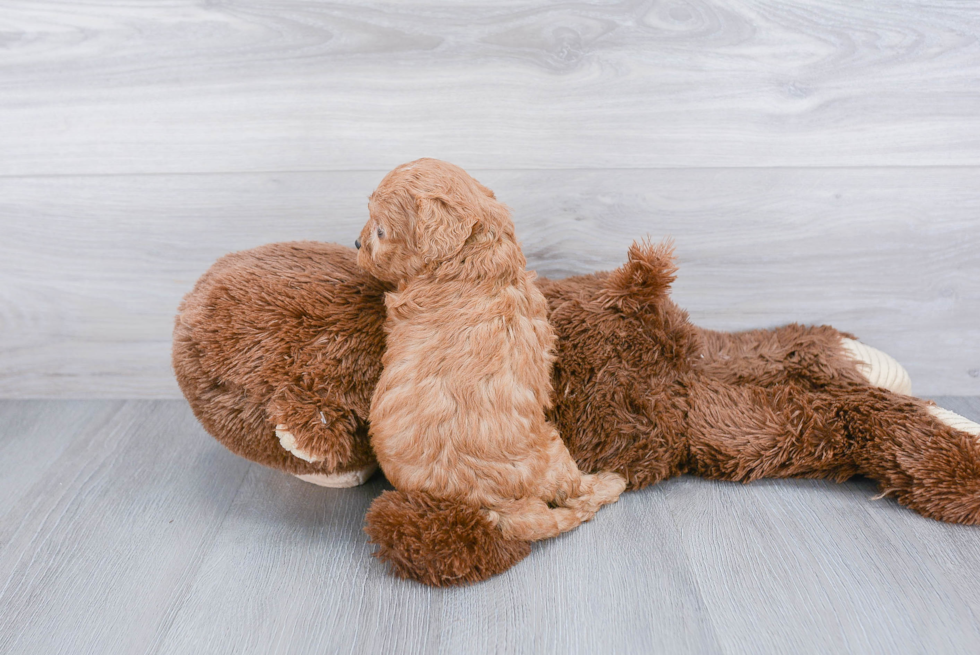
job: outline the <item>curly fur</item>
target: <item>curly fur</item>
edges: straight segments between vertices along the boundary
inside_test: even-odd
[[[484,508],[505,538],[531,540],[553,537],[590,519],[602,505],[616,500],[626,484],[614,473],[583,476],[553,426],[545,419],[545,409],[550,406],[553,333],[547,321],[547,303],[527,269],[508,210],[460,168],[435,160],[420,160],[395,168],[371,195],[370,217],[361,234],[358,264],[370,274],[398,285],[385,297],[387,349],[382,358],[383,370],[374,392],[369,416],[371,445],[384,473],[399,491],[419,491]]]

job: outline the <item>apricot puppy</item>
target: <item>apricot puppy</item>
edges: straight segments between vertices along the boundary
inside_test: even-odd
[[[545,296],[535,286],[518,243],[508,209],[488,190],[458,167],[438,160],[423,159],[400,166],[387,175],[369,199],[370,218],[357,241],[359,267],[397,287],[384,298],[387,310],[387,348],[369,414],[371,445],[387,478],[400,491],[419,491],[480,506],[505,537],[531,541],[555,536],[590,519],[602,505],[616,501],[625,487],[624,477],[612,472],[583,476],[554,427],[544,419],[550,400],[553,332],[547,320]]]

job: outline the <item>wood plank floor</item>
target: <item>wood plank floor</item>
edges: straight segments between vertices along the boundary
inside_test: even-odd
[[[504,169],[808,166],[980,166],[980,115],[977,111],[980,15],[973,0],[880,0],[871,4],[838,0],[729,0],[574,2],[543,0],[467,3],[432,2],[392,3],[379,0],[246,0],[239,2],[108,3],[101,0],[7,0],[4,4],[0,90],[0,175],[40,175],[350,170],[383,170],[427,154],[465,166]]]
[[[233,1],[3,0],[0,26],[0,398],[180,398],[169,367],[169,340],[178,300],[219,255],[273,241],[308,239],[350,244],[366,218],[366,195],[393,166],[425,155],[450,160],[470,170],[510,205],[531,266],[548,275],[588,273],[620,264],[633,238],[674,236],[681,264],[676,298],[704,326],[730,330],[796,321],[833,324],[886,351],[908,368],[919,394],[980,396],[980,11],[977,0],[504,0],[462,3],[439,0],[237,0]]]
[[[875,488],[867,479],[838,484],[809,480],[764,481],[742,486],[685,477],[627,495],[576,531],[536,546],[528,559],[502,576],[469,588],[436,590],[392,578],[375,559],[360,527],[369,502],[387,485],[379,475],[357,490],[325,490],[233,457],[205,434],[183,401],[0,401],[0,653],[455,653],[966,653],[980,650],[980,529],[926,520],[888,499],[874,500]],[[980,398],[937,398],[940,404],[978,421]]]
[[[909,370],[918,393],[980,396],[980,198],[977,169],[774,169],[763,170],[549,171],[472,171],[512,207],[516,226],[531,268],[548,277],[562,277],[618,267],[635,238],[674,238],[680,267],[673,295],[700,326],[733,331],[796,322],[832,324],[893,356]],[[19,178],[0,181],[0,397],[180,398],[169,357],[173,318],[180,299],[216,259],[227,252],[275,241],[307,239],[352,244],[366,217],[366,197],[383,176],[375,172]]]

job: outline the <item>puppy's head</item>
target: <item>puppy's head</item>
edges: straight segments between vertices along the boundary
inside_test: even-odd
[[[379,279],[394,282],[406,280],[446,262],[463,258],[467,247],[493,243],[503,237],[513,239],[513,226],[507,208],[496,200],[494,194],[457,166],[434,159],[420,159],[395,168],[385,177],[369,198],[369,218],[358,239],[358,266]]]

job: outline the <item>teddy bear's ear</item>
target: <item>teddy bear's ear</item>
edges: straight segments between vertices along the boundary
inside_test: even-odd
[[[472,211],[460,211],[440,195],[427,194],[416,197],[417,216],[415,226],[415,244],[418,252],[426,263],[445,261],[453,257],[462,247],[472,233],[477,218]]]
[[[616,308],[627,313],[633,313],[667,298],[671,285],[676,278],[677,267],[674,256],[674,244],[670,239],[655,245],[646,240],[634,242],[629,250],[627,263],[611,272],[604,281],[604,288],[600,295],[603,303],[606,307]]]

